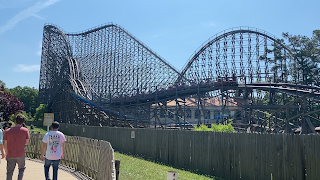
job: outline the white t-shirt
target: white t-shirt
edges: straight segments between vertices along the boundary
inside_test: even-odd
[[[47,143],[47,148],[45,158],[49,160],[56,160],[61,159],[61,144],[66,141],[65,137],[63,133],[59,131],[51,131],[47,133],[46,133],[42,141],[45,143]]]

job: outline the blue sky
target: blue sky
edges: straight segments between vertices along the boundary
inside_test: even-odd
[[[258,28],[266,31],[280,38],[283,32],[311,37],[313,30],[320,29],[320,1],[312,0],[262,0],[170,0],[153,1],[149,0],[93,0],[89,1],[81,0],[0,0],[0,79],[6,83],[6,87],[11,88],[18,86],[26,86],[38,88],[41,57],[41,43],[44,24],[49,23],[57,25],[65,32],[78,32],[106,23],[112,22],[121,26],[132,34],[179,70],[183,68],[189,58],[201,44],[220,31],[234,27],[247,26]]]

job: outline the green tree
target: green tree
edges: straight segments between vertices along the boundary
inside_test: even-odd
[[[294,61],[291,67],[291,74],[296,75],[294,78],[297,83],[310,85],[312,84],[319,85],[319,77],[320,73],[319,69],[320,57],[320,30],[314,30],[311,39],[306,36],[296,35],[291,35],[288,33],[283,33],[283,37],[287,40],[289,44],[288,47],[291,51],[293,53]]]
[[[17,87],[10,89],[9,88],[10,93],[11,93],[21,101],[24,102],[25,106],[24,111],[25,109],[26,113],[31,113],[31,117],[32,116],[36,113],[36,109],[38,106],[38,90],[34,88],[31,88],[26,86],[22,88],[21,86],[17,86]]]
[[[0,87],[5,87],[6,86],[4,82],[1,80],[0,81]]]
[[[43,120],[44,116],[44,113],[47,113],[47,108],[45,104],[40,104],[38,108],[36,108],[36,112],[34,116],[34,121]]]
[[[286,61],[287,60],[286,51],[284,48],[284,40],[282,39],[278,39],[272,44],[273,48],[274,49],[266,49],[267,54],[271,54],[273,56],[264,55],[260,56],[259,60],[263,60],[274,64],[273,67],[271,67],[272,79],[271,80],[276,83],[277,82],[282,82],[287,81],[288,75]]]
[[[26,117],[26,121],[29,121],[33,119],[30,113],[26,113],[25,111],[20,111],[20,112],[13,114],[10,116],[9,120],[13,122],[15,121],[15,118],[17,114],[22,114]]]

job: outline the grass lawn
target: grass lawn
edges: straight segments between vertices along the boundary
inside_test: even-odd
[[[158,180],[162,180],[167,179],[167,173],[168,171],[172,171],[177,172],[179,180],[223,180],[220,178],[214,178],[196,174],[191,172],[178,169],[167,166],[160,164],[144,160],[140,158],[135,157],[128,155],[122,154],[118,152],[115,152],[115,159],[120,160],[120,174],[119,179],[122,180],[132,180],[143,179]]]
[[[37,126],[34,126],[34,129],[31,130],[30,126],[27,126],[27,127],[29,130],[31,134],[31,131],[38,131],[41,133],[39,134],[43,134],[47,133],[47,127],[45,126],[41,127]]]
[[[41,135],[42,134],[48,133],[47,132],[47,127],[45,126],[34,126],[34,130],[33,128],[32,130],[30,126],[27,126],[28,129],[31,135],[31,131],[39,131]],[[16,126],[15,125],[15,123],[14,122],[10,122],[12,123],[12,127]]]
[[[34,126],[34,130],[33,128],[32,130],[30,126],[27,126],[28,129],[31,135],[31,131],[39,131],[41,135],[42,134],[46,134],[47,132],[47,127],[45,126]],[[15,125],[15,122],[9,121],[12,123],[12,127],[16,126]]]

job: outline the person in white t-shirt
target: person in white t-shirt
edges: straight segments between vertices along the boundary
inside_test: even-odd
[[[52,164],[53,170],[53,180],[57,180],[58,170],[59,160],[63,157],[64,143],[66,139],[63,133],[59,131],[58,132],[59,124],[60,123],[56,122],[56,121],[52,123],[51,127],[51,131],[46,133],[42,141],[43,142],[41,154],[41,160],[45,162],[44,166],[45,176],[46,180],[50,180],[49,175],[49,169]],[[44,155],[45,152],[45,157]]]

